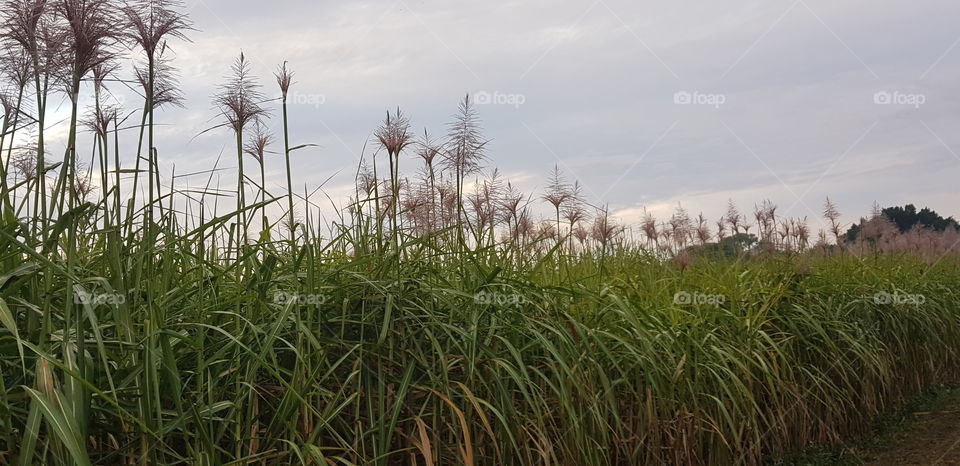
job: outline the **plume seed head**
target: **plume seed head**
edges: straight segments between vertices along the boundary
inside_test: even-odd
[[[259,103],[263,101],[263,96],[258,85],[252,75],[251,67],[242,52],[231,68],[232,72],[227,83],[221,86],[220,91],[214,98],[214,102],[230,127],[237,133],[241,133],[246,126],[258,119],[265,116],[269,113]]]
[[[392,158],[398,155],[413,142],[413,138],[410,132],[410,125],[409,120],[398,108],[393,115],[388,111],[384,122],[375,132],[375,137],[382,148],[386,150]]]
[[[284,100],[286,100],[290,89],[293,83],[294,73],[286,67],[288,62],[284,61],[275,74],[276,79]]]

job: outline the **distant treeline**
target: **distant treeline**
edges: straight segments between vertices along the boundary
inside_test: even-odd
[[[960,232],[960,224],[952,217],[944,218],[932,209],[926,207],[919,211],[912,203],[902,207],[889,207],[881,210],[879,215],[890,221],[899,229],[900,233],[906,233],[918,227],[944,233],[949,228]],[[850,227],[846,234],[847,241],[855,243],[863,230],[864,219]]]

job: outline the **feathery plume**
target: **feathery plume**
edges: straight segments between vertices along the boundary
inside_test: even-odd
[[[594,240],[602,244],[604,247],[618,235],[623,231],[622,227],[617,225],[610,217],[608,210],[604,209],[595,219],[592,227],[591,234]]]
[[[432,169],[436,158],[442,153],[442,145],[432,138],[426,130],[424,130],[424,134],[417,142],[417,156],[423,160],[427,168]]]
[[[641,230],[649,245],[650,244],[656,244],[659,240],[659,235],[656,218],[644,207],[643,212],[643,216],[641,222]]]
[[[34,146],[30,147],[24,147],[18,150],[11,161],[12,165],[20,176],[27,180],[33,180],[37,175],[37,148]]]
[[[81,124],[92,131],[103,139],[107,138],[110,127],[118,120],[120,111],[119,107],[111,105],[97,107],[91,110],[88,116],[81,121]]]
[[[830,231],[833,235],[837,244],[840,245],[840,233],[841,227],[839,221],[841,215],[835,204],[827,196],[824,206],[824,216],[830,223]]]
[[[0,121],[3,121],[5,126],[10,123],[10,122],[18,111],[17,104],[17,98],[9,91],[0,89]],[[0,133],[0,137],[5,136]]]
[[[731,229],[732,234],[735,235],[739,233],[739,227],[743,221],[743,218],[737,208],[732,199],[729,199],[727,212],[725,218]]]
[[[568,183],[567,183],[557,165],[554,168],[551,172],[547,187],[542,197],[542,199],[552,205],[558,212],[564,204],[572,197],[572,192]]]
[[[4,76],[18,89],[24,89],[29,83],[31,79],[32,68],[30,57],[25,49],[18,45],[14,45],[0,48],[0,73]]]
[[[7,0],[4,4],[3,24],[4,28],[4,37],[20,45],[24,50],[35,51],[39,45],[39,35],[40,25],[48,10],[48,0]]]
[[[67,52],[72,57],[73,74],[74,78],[82,78],[95,68],[115,58],[115,51],[111,49],[116,43],[120,34],[116,27],[118,20],[112,8],[112,3],[108,0],[58,0],[57,4],[59,13],[65,21],[67,28]]]
[[[413,138],[410,132],[410,126],[409,119],[398,108],[393,115],[388,111],[386,117],[382,125],[375,131],[374,135],[381,147],[389,153],[390,157],[396,157],[413,142]]]
[[[463,177],[479,170],[485,158],[485,148],[488,142],[482,136],[479,117],[468,95],[460,102],[458,112],[448,127],[448,144],[443,154],[445,167],[458,173]]]
[[[175,0],[136,0],[120,8],[124,21],[124,36],[137,44],[145,53],[148,60],[152,60],[156,55],[157,49],[164,46],[167,38],[175,38],[187,40],[186,32],[192,29],[192,25],[186,15],[177,10],[185,8],[182,2]]]
[[[273,142],[273,137],[260,121],[257,121],[254,127],[253,133],[245,145],[244,152],[256,159],[259,164],[263,165],[267,147]]]
[[[263,94],[259,91],[260,87],[253,77],[249,63],[242,52],[231,67],[232,74],[229,78],[227,83],[220,87],[220,92],[215,96],[214,101],[226,122],[235,132],[241,133],[245,127],[256,119],[269,113],[259,104],[263,99]]]
[[[183,108],[184,97],[179,87],[176,69],[170,64],[171,60],[166,54],[167,49],[163,48],[156,57],[154,65],[153,88],[153,109],[158,109],[165,106],[173,106]],[[150,73],[148,65],[134,65],[135,77],[146,97],[150,95]]]
[[[276,81],[281,91],[283,99],[286,100],[290,89],[293,84],[294,73],[287,68],[287,62],[285,61],[278,69],[278,70],[275,74]]]

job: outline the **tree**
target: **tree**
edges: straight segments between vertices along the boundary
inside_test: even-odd
[[[909,204],[903,207],[891,207],[882,209],[881,215],[895,224],[901,233],[905,233],[917,227],[929,229],[940,232],[944,231],[950,228],[960,231],[960,224],[952,217],[945,218],[928,208],[924,208],[918,211],[914,204]],[[847,232],[846,237],[847,241],[856,241],[862,231],[864,222],[862,221],[852,226]]]
[[[696,245],[686,248],[685,251],[690,254],[708,257],[721,257],[736,258],[743,254],[748,253],[758,244],[758,240],[756,236],[752,234],[742,233],[720,239],[718,242],[712,242],[701,245]]]

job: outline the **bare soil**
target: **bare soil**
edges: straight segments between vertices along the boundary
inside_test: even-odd
[[[912,413],[913,419],[908,428],[894,435],[889,441],[888,446],[867,458],[867,464],[878,466],[939,465],[960,465],[960,402],[955,401],[932,411]]]

